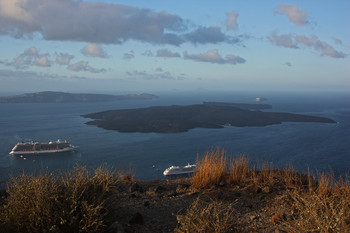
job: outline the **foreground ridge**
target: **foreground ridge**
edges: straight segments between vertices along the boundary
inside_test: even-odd
[[[10,180],[6,192],[2,193],[0,217],[1,232],[146,232],[297,232],[347,232],[350,226],[350,187],[348,182],[322,173],[314,175],[297,173],[291,166],[281,169],[274,168],[271,163],[257,164],[253,165],[247,156],[243,155],[229,157],[224,149],[218,149],[206,152],[196,163],[202,168],[191,177],[169,180],[135,181],[133,171],[121,171],[109,170],[101,167],[92,172],[83,167],[75,167],[73,171],[60,175],[46,174],[34,175],[23,174]]]

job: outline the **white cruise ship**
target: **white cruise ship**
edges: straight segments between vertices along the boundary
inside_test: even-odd
[[[27,142],[17,143],[13,148],[10,153],[10,154],[14,155],[35,154],[54,153],[71,151],[75,149],[77,147],[72,146],[70,143],[65,140],[64,141],[58,140],[54,142]]]
[[[185,166],[172,166],[166,169],[163,173],[164,176],[175,175],[189,174],[194,172],[196,167],[197,166],[193,164],[189,164]]]

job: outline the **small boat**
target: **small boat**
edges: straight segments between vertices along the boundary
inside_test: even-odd
[[[57,141],[53,142],[52,141],[48,142],[27,142],[17,143],[13,148],[10,153],[12,155],[36,154],[53,153],[72,151],[76,148],[67,141],[66,140],[62,141],[58,139]]]
[[[166,169],[163,173],[164,176],[175,175],[190,174],[194,172],[196,167],[196,165],[194,164],[189,164],[185,166],[172,166]]]

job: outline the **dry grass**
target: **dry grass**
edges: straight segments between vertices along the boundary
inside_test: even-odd
[[[313,191],[305,192],[294,192],[290,194],[292,201],[291,205],[295,213],[291,221],[285,222],[283,225],[286,231],[291,232],[350,232],[350,186],[348,182],[345,182],[340,178],[337,182],[332,175],[320,174],[318,185],[315,185]]]
[[[245,181],[248,177],[250,170],[249,163],[249,159],[247,155],[241,154],[240,156],[234,157],[230,163],[229,169],[228,174],[229,172],[228,180],[229,178],[229,183],[238,184],[239,184]]]
[[[207,188],[220,183],[225,177],[227,168],[227,163],[226,150],[218,148],[216,150],[212,150],[207,152],[201,159],[197,158],[196,166],[200,168],[195,173],[192,179],[192,187],[199,188]]]
[[[333,175],[322,173],[317,173],[316,176],[311,175],[309,170],[307,174],[302,174],[295,171],[290,164],[283,169],[277,169],[270,163],[264,162],[259,169],[249,166],[249,160],[247,156],[243,155],[233,158],[227,169],[227,158],[225,150],[218,149],[206,153],[201,160],[197,159],[200,170],[195,173],[192,179],[192,186],[198,188],[208,188],[220,184],[223,180],[227,179],[227,183],[264,188],[262,187],[273,187],[287,191],[290,198],[289,208],[293,214],[290,217],[290,221],[283,221],[283,227],[288,232],[350,232],[350,184],[340,179],[335,179]],[[200,206],[196,201],[189,209],[186,215],[179,215],[178,220],[181,225],[181,232],[226,232],[218,230],[214,227],[209,230],[203,219],[210,218],[205,213],[213,214],[213,208],[219,203],[213,202],[210,206],[209,204],[205,207]],[[227,212],[227,208],[221,207]],[[190,223],[194,223],[193,227]]]
[[[29,175],[25,174],[11,179],[7,193],[6,205],[1,207],[0,222],[7,228],[9,232],[96,232],[104,227],[104,221],[108,213],[106,203],[112,186],[116,184],[117,180],[114,172],[101,167],[97,169],[92,175],[85,167],[77,166],[74,170],[61,176],[55,176],[52,174]]]
[[[185,215],[176,215],[179,224],[181,225],[177,228],[175,232],[182,233],[205,233],[210,232],[217,233],[234,232],[235,216],[234,210],[232,204],[228,205],[220,202],[214,201],[209,202],[204,202],[199,199],[195,200],[188,209]]]

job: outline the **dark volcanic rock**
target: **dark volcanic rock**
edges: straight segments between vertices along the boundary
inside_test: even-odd
[[[121,132],[152,132],[165,133],[184,132],[194,128],[223,128],[224,125],[241,127],[248,126],[263,126],[275,124],[279,124],[283,122],[308,122],[331,123],[336,123],[332,120],[327,118],[321,117],[287,113],[279,112],[270,112],[254,111],[248,110],[246,105],[245,109],[234,107],[227,103],[221,104],[212,104],[200,104],[184,106],[157,106],[145,108],[134,109],[114,110],[84,115],[83,117],[94,119],[95,120],[85,123],[89,125],[96,125],[105,129],[114,130]]]

